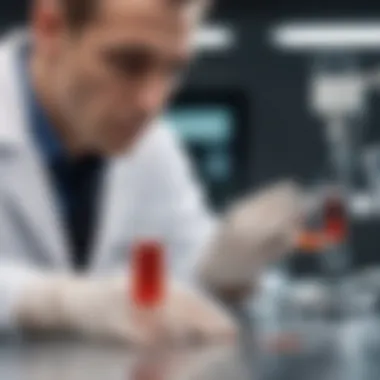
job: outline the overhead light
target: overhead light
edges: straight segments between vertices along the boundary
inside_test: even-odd
[[[233,30],[230,26],[219,24],[221,25],[207,25],[202,28],[198,31],[195,36],[194,43],[196,49],[203,51],[221,51],[228,50],[234,45],[236,41],[235,34]]]
[[[345,50],[349,49],[358,50],[376,50],[380,48],[380,19],[378,23],[370,22],[309,22],[285,24],[277,27],[271,31],[271,39],[273,44],[280,49],[293,50],[311,50],[334,49]]]

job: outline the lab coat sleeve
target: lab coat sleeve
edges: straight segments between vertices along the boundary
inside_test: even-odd
[[[145,183],[145,190],[149,190],[146,198],[149,203],[149,192],[155,191],[155,205],[152,209],[161,209],[162,213],[162,227],[166,239],[170,262],[170,268],[176,277],[183,281],[192,281],[195,277],[195,266],[215,232],[217,224],[217,219],[207,206],[207,202],[201,185],[197,179],[188,156],[177,135],[166,126],[157,129],[155,148],[150,149],[151,156],[149,161],[152,166],[148,178],[151,183]]]
[[[6,222],[1,204],[1,196],[0,198],[0,332],[12,331],[17,329],[16,312],[16,308],[19,303],[23,293],[26,288],[38,275],[38,270],[33,270],[31,266],[20,256],[22,256],[13,245],[9,239],[10,235],[9,226]]]
[[[16,263],[1,261],[0,264],[0,305],[1,303],[0,312],[0,332],[12,331],[16,331],[18,327],[16,315],[16,308],[19,303],[23,293],[26,288],[31,282],[35,275],[31,269]]]

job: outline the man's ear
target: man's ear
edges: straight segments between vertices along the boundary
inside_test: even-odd
[[[34,0],[33,5],[31,11],[31,23],[34,33],[41,35],[46,37],[53,36],[62,29],[65,23],[65,19],[62,5],[61,0]]]
[[[212,0],[191,0],[193,1],[189,1],[189,6],[192,8],[195,19],[196,18],[201,22],[203,22],[208,16],[211,10],[214,3],[214,1]]]

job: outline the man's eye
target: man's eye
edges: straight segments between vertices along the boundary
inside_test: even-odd
[[[167,60],[161,59],[145,51],[141,51],[110,52],[106,53],[106,60],[110,67],[119,74],[130,77],[141,77],[150,73],[154,72],[169,78],[176,78],[182,75],[186,67],[186,63],[181,60]]]
[[[111,67],[120,73],[124,75],[133,76],[138,76],[144,74],[149,68],[151,64],[150,59],[146,55],[136,54],[111,54],[107,56],[107,61]]]

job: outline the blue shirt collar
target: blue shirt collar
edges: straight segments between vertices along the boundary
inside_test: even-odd
[[[25,45],[20,52],[20,73],[22,85],[24,86],[24,90],[31,129],[32,137],[35,141],[39,150],[45,159],[50,163],[56,162],[58,160],[67,160],[67,153],[48,117],[38,100],[35,91],[32,86],[28,62],[29,48]]]

